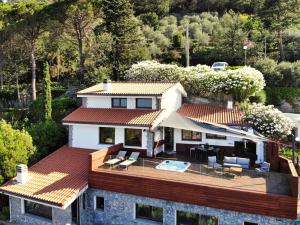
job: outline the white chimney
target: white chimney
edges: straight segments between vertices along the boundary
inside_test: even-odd
[[[28,169],[27,165],[23,164],[19,164],[19,166],[18,164],[16,168],[17,172],[17,182],[22,184],[26,183],[26,182],[28,179]]]
[[[103,91],[106,92],[110,92],[111,90],[111,81],[106,79],[103,81]]]
[[[228,99],[227,104],[227,109],[233,109],[233,100],[232,99]]]

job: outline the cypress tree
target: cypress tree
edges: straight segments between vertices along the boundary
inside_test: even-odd
[[[45,62],[44,65],[44,117],[45,121],[48,121],[52,119],[52,101],[51,86],[51,82],[49,70],[49,66],[48,62]]]

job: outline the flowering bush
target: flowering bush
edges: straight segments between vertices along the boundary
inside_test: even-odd
[[[272,105],[264,106],[266,105],[260,104],[254,104],[250,105],[249,108],[248,108],[245,113],[244,118],[249,124],[253,126],[254,129],[267,137],[274,138],[280,138],[288,135],[291,134],[291,131],[294,126],[294,124],[291,119],[287,118],[282,112],[277,109]]]
[[[262,74],[258,71],[252,68],[247,67],[234,70],[228,70],[220,72],[214,72],[209,66],[203,65],[199,65],[192,67],[185,68],[174,65],[161,64],[155,61],[144,61],[133,65],[126,73],[125,79],[132,80],[155,81],[179,81],[185,88],[188,93],[195,96],[212,96],[210,95],[221,93],[234,96],[235,100],[241,101],[253,95],[263,89],[265,85],[265,82]]]

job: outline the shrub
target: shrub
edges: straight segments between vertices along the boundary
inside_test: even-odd
[[[76,101],[73,99],[68,97],[60,96],[62,97],[54,98],[52,101],[52,117],[54,121],[60,122],[63,117],[65,116],[75,108],[76,108]],[[29,109],[30,116],[32,122],[39,122],[43,120],[44,111],[43,107],[44,103],[44,101],[43,97],[38,97],[37,100],[32,103]]]
[[[292,150],[292,149],[284,147],[280,149],[280,153],[279,153],[280,155],[289,159],[292,159],[292,153],[293,155]],[[298,157],[299,155],[299,153],[295,151],[295,157]]]
[[[40,159],[51,153],[58,148],[65,144],[67,140],[66,137],[67,137],[65,128],[61,125],[59,125],[53,121],[51,119],[50,121],[40,122],[36,124],[33,124],[28,130],[28,131],[32,137],[33,141],[33,143],[37,148],[38,150],[33,158],[33,162],[37,162]]]
[[[272,86],[280,83],[282,79],[282,75],[276,71],[277,62],[272,59],[266,58],[267,59],[262,59],[257,61],[254,65],[254,69],[255,68],[261,72],[263,74],[267,84]]]
[[[299,88],[291,87],[266,87],[267,103],[268,104],[274,105],[279,107],[284,100],[291,104],[293,104],[295,100],[299,99],[300,97],[300,90]]]
[[[35,147],[33,146],[33,142],[31,137],[26,131],[22,131],[13,129],[11,125],[7,123],[3,120],[0,120],[0,185],[4,181],[11,178],[15,176],[16,170],[16,165],[22,163],[27,164],[29,159],[35,152]]]
[[[253,126],[255,130],[264,135],[267,137],[274,138],[281,138],[291,134],[291,131],[294,125],[291,119],[287,118],[282,112],[275,108],[271,105],[266,106],[262,104],[257,104],[255,103],[251,105],[248,108],[245,113],[244,118],[249,124]]]
[[[155,61],[145,61],[134,65],[126,72],[125,79],[132,80],[155,81],[177,81],[181,83],[189,94],[196,96],[209,96],[221,93],[234,96],[235,100],[242,101],[260,91],[264,88],[265,84],[262,73],[252,68],[246,67],[234,70],[230,70],[219,72],[212,71],[210,67],[202,65],[186,68],[180,67],[176,65],[171,65],[161,64]]]
[[[267,100],[267,96],[265,90],[262,90],[258,92],[253,96],[252,96],[249,98],[251,103],[260,103],[265,104]]]

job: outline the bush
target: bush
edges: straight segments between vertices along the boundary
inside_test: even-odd
[[[68,97],[60,96],[62,97],[54,98],[52,101],[52,117],[54,121],[58,122],[75,108],[76,108],[76,101],[73,99]],[[43,121],[44,117],[44,100],[42,96],[38,97],[36,101],[35,101],[31,104],[29,109],[30,117],[32,122],[38,122]]]
[[[249,100],[250,100],[251,103],[260,103],[265,104],[267,99],[266,93],[265,90],[261,90],[261,91],[256,93],[254,96],[250,96]]]
[[[27,164],[29,159],[35,152],[35,148],[33,145],[33,141],[30,135],[26,131],[22,131],[13,129],[11,125],[7,123],[3,120],[0,120],[0,185],[4,181],[9,179],[15,176],[16,170],[16,165],[22,163]]]
[[[257,61],[254,65],[254,69],[255,68],[261,72],[264,76],[265,80],[267,84],[268,85],[272,86],[280,83],[282,79],[282,75],[278,73],[277,73],[276,69],[277,63],[273,59],[265,58],[267,59],[262,59]]]
[[[254,103],[254,104],[250,105],[248,109],[247,109],[243,118],[257,131],[267,137],[274,138],[281,138],[291,134],[291,131],[294,126],[294,124],[291,119],[287,118],[282,112],[275,108],[271,105],[266,106],[262,104],[258,104]]]
[[[289,87],[266,87],[265,92],[266,90],[267,100],[267,104],[275,105],[276,106],[280,106],[281,104],[284,100],[291,104],[293,104],[295,100],[299,99],[300,97],[300,90],[299,88]]]
[[[65,128],[61,125],[59,125],[53,121],[51,119],[50,121],[42,122],[36,123],[38,124],[33,124],[28,130],[28,131],[32,137],[33,140],[33,144],[37,147],[38,151],[36,153],[33,158],[33,162],[37,162],[38,161],[42,158],[53,152],[55,150],[63,145],[67,142],[67,137]]]
[[[260,91],[264,88],[265,84],[262,73],[252,68],[246,67],[234,70],[230,70],[219,72],[213,72],[209,66],[199,65],[193,67],[185,68],[174,65],[161,64],[155,61],[145,61],[133,65],[126,73],[125,79],[132,80],[155,81],[173,81],[180,82],[188,93],[195,96],[206,96],[208,97],[219,93],[233,96],[235,100],[242,101]]]
[[[292,156],[293,152],[292,154],[292,149],[283,147],[283,148],[280,149],[280,154],[279,152],[280,156],[281,156],[285,157],[289,159],[292,159]],[[298,157],[299,155],[299,153],[295,151],[295,157]]]

